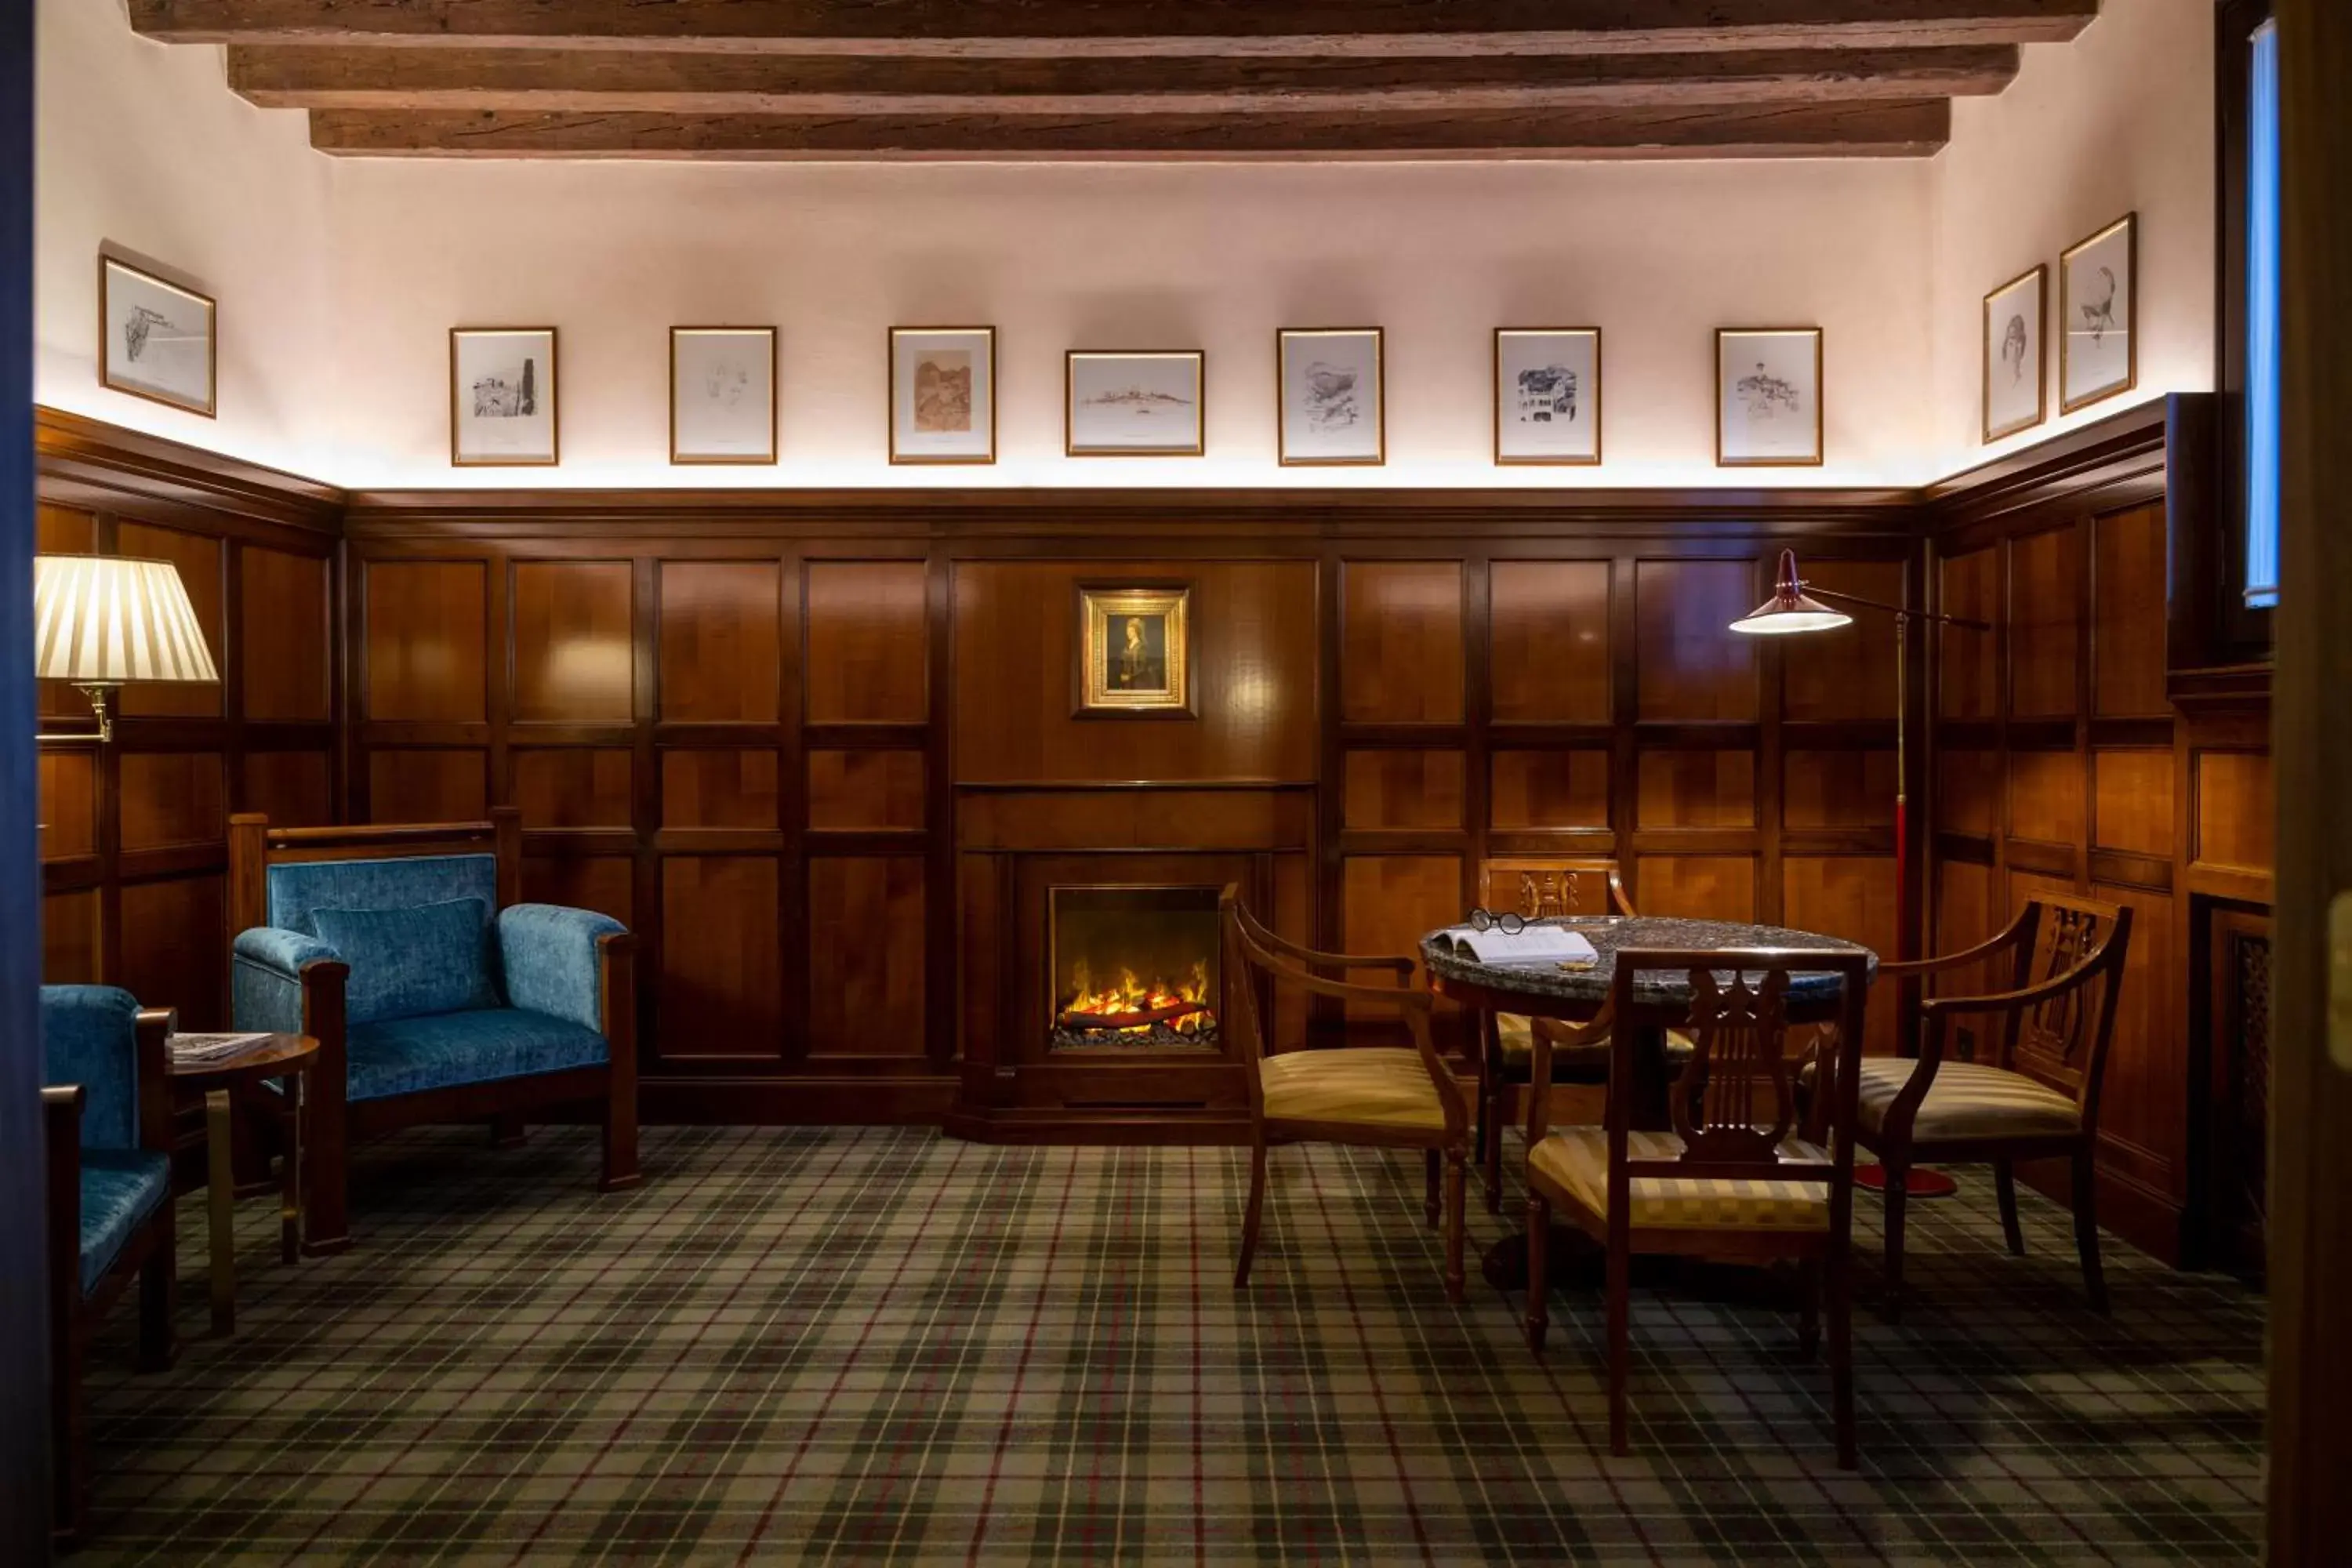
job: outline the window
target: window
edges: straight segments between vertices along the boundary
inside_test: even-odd
[[[2280,142],[2276,23],[2265,22],[2252,34],[2247,87],[2245,286],[2245,604],[2252,608],[2270,608],[2277,605],[2280,485]]]

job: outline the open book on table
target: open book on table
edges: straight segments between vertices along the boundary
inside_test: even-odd
[[[178,1033],[171,1037],[169,1047],[171,1058],[175,1063],[209,1065],[233,1059],[265,1047],[275,1037],[270,1033]]]
[[[1532,924],[1511,935],[1498,929],[1477,931],[1465,925],[1449,928],[1433,938],[1433,945],[1457,958],[1487,964],[1553,964],[1578,968],[1598,963],[1597,951],[1582,933],[1562,926]]]

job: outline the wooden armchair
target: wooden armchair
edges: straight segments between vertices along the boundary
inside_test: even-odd
[[[1412,983],[1417,962],[1408,957],[1363,957],[1319,952],[1284,940],[1249,915],[1230,885],[1220,900],[1227,962],[1227,1009],[1247,1075],[1252,1126],[1252,1179],[1234,1278],[1236,1289],[1245,1285],[1260,1232],[1270,1145],[1307,1141],[1424,1150],[1429,1174],[1428,1217],[1437,1219],[1437,1170],[1444,1160],[1445,1284],[1450,1300],[1464,1296],[1464,1181],[1469,1120],[1465,1093],[1434,1047],[1431,1026],[1433,997]],[[1266,1053],[1259,1007],[1260,987],[1287,984],[1314,994],[1396,1012],[1412,1041],[1412,1047],[1351,1046]],[[1330,976],[1368,970],[1387,973],[1387,984],[1360,984]]]
[[[48,1236],[49,1321],[52,1349],[51,1407],[55,1525],[60,1540],[79,1538],[89,1473],[80,1384],[88,1342],[134,1277],[140,1282],[140,1369],[167,1368],[173,1355],[174,1232],[170,1169],[174,1128],[166,1055],[175,1016],[170,1010],[142,1009],[128,993],[108,986],[44,986],[41,993]]]
[[[1849,1281],[1856,1075],[1870,977],[1867,953],[1754,948],[1722,952],[1626,950],[1618,953],[1609,1004],[1591,1024],[1567,1032],[1580,1047],[1608,1035],[1612,1057],[1605,1126],[1549,1127],[1548,1104],[1556,1052],[1549,1033],[1536,1037],[1528,1124],[1528,1339],[1539,1354],[1548,1331],[1547,1239],[1554,1208],[1604,1247],[1612,1452],[1627,1453],[1631,1258],[1635,1254],[1675,1254],[1749,1263],[1790,1258],[1800,1265],[1803,1300],[1802,1343],[1809,1357],[1818,1349],[1820,1303],[1826,1298],[1838,1464],[1855,1467]],[[1833,1064],[1821,1117],[1828,1146],[1793,1137],[1800,1118],[1793,1064],[1786,1058],[1786,1003],[1793,987],[1823,988],[1827,973],[1838,977],[1837,1025],[1821,1035]],[[1634,1130],[1633,1041],[1637,1028],[1686,1022],[1695,1047],[1669,1098],[1673,1131]],[[1660,982],[1688,985],[1688,1006],[1660,994]]]
[[[1554,1046],[1555,1082],[1592,1084],[1605,1080],[1609,1048],[1605,1034],[1580,1046],[1571,1044],[1570,1026],[1551,1019],[1482,1013],[1472,1021],[1472,1037],[1478,1053],[1476,1145],[1481,1163],[1485,1201],[1489,1214],[1501,1210],[1502,1129],[1523,1121],[1525,1089],[1530,1079],[1533,1044],[1538,1032],[1549,1033]],[[1487,859],[1481,864],[1479,906],[1496,913],[1516,912],[1526,918],[1633,916],[1636,912],[1624,888],[1617,860],[1508,857]]]
[[[604,1129],[603,1189],[633,1186],[638,1178],[634,940],[618,922],[589,911],[520,902],[520,816],[501,807],[488,823],[273,829],[260,815],[231,817],[232,997],[238,1028],[310,1034],[320,1045],[306,1100],[310,1136],[306,1251],[316,1256],[348,1247],[347,1169],[352,1143],[404,1127],[438,1122],[487,1121],[504,1137],[518,1136],[526,1112],[587,1103],[598,1107]]]
[[[2133,920],[2128,907],[2047,893],[2029,900],[2006,930],[1977,947],[1937,958],[1882,965],[1880,973],[1906,983],[1980,963],[1997,974],[2005,967],[2008,988],[1995,994],[1934,996],[1920,1005],[1916,1059],[1872,1058],[1860,1064],[1858,1140],[1885,1165],[1885,1316],[1895,1321],[1901,1304],[1906,1174],[1914,1163],[1987,1163],[1993,1168],[2006,1238],[2012,1254],[2024,1254],[2012,1171],[2017,1161],[2061,1157],[2071,1162],[2075,1236],[2089,1300],[2096,1311],[2107,1310],[2095,1215],[2095,1155],[2101,1087]],[[1990,1020],[1990,1060],[1953,1058],[1953,1019],[1973,1016]]]

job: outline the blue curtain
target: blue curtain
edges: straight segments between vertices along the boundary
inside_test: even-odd
[[[2280,179],[2279,80],[2276,24],[2268,22],[2252,36],[2249,97],[2246,405],[2247,419],[2246,603],[2256,608],[2277,605],[2280,488]]]

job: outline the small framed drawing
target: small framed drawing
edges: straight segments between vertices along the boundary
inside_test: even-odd
[[[776,380],[776,331],[774,328],[672,327],[670,460],[674,465],[719,464],[773,464],[777,459],[775,384]]]
[[[1385,461],[1382,332],[1379,328],[1281,331],[1277,334],[1279,461],[1284,466],[1381,464]]]
[[[2046,418],[2045,305],[2048,268],[2042,264],[1985,296],[1983,329],[1983,440],[1988,444],[2040,424]]]
[[[1191,584],[1179,583],[1080,584],[1077,588],[1076,714],[1080,717],[1191,717],[1189,624]]]
[[[451,461],[454,466],[552,466],[559,461],[556,328],[459,328],[451,330]]]
[[[210,417],[216,416],[216,305],[212,298],[173,283],[117,258],[100,256],[100,372],[102,386]]]
[[[1596,465],[1601,461],[1601,333],[1598,328],[1571,329],[1496,329],[1495,335],[1495,462],[1499,465]]]
[[[1201,456],[1204,451],[1203,354],[1199,352],[1122,353],[1069,351],[1066,357],[1066,456]]]
[[[1725,329],[1717,330],[1717,465],[1721,467],[1762,466],[1820,466],[1823,460],[1822,383],[1822,333],[1820,328]]]
[[[895,464],[934,463],[992,463],[995,462],[996,420],[993,374],[994,327],[891,328],[890,331],[891,395],[889,461]]]
[[[2061,261],[2061,413],[2067,413],[2134,387],[2137,382],[2137,214],[2129,214],[2063,252]]]

